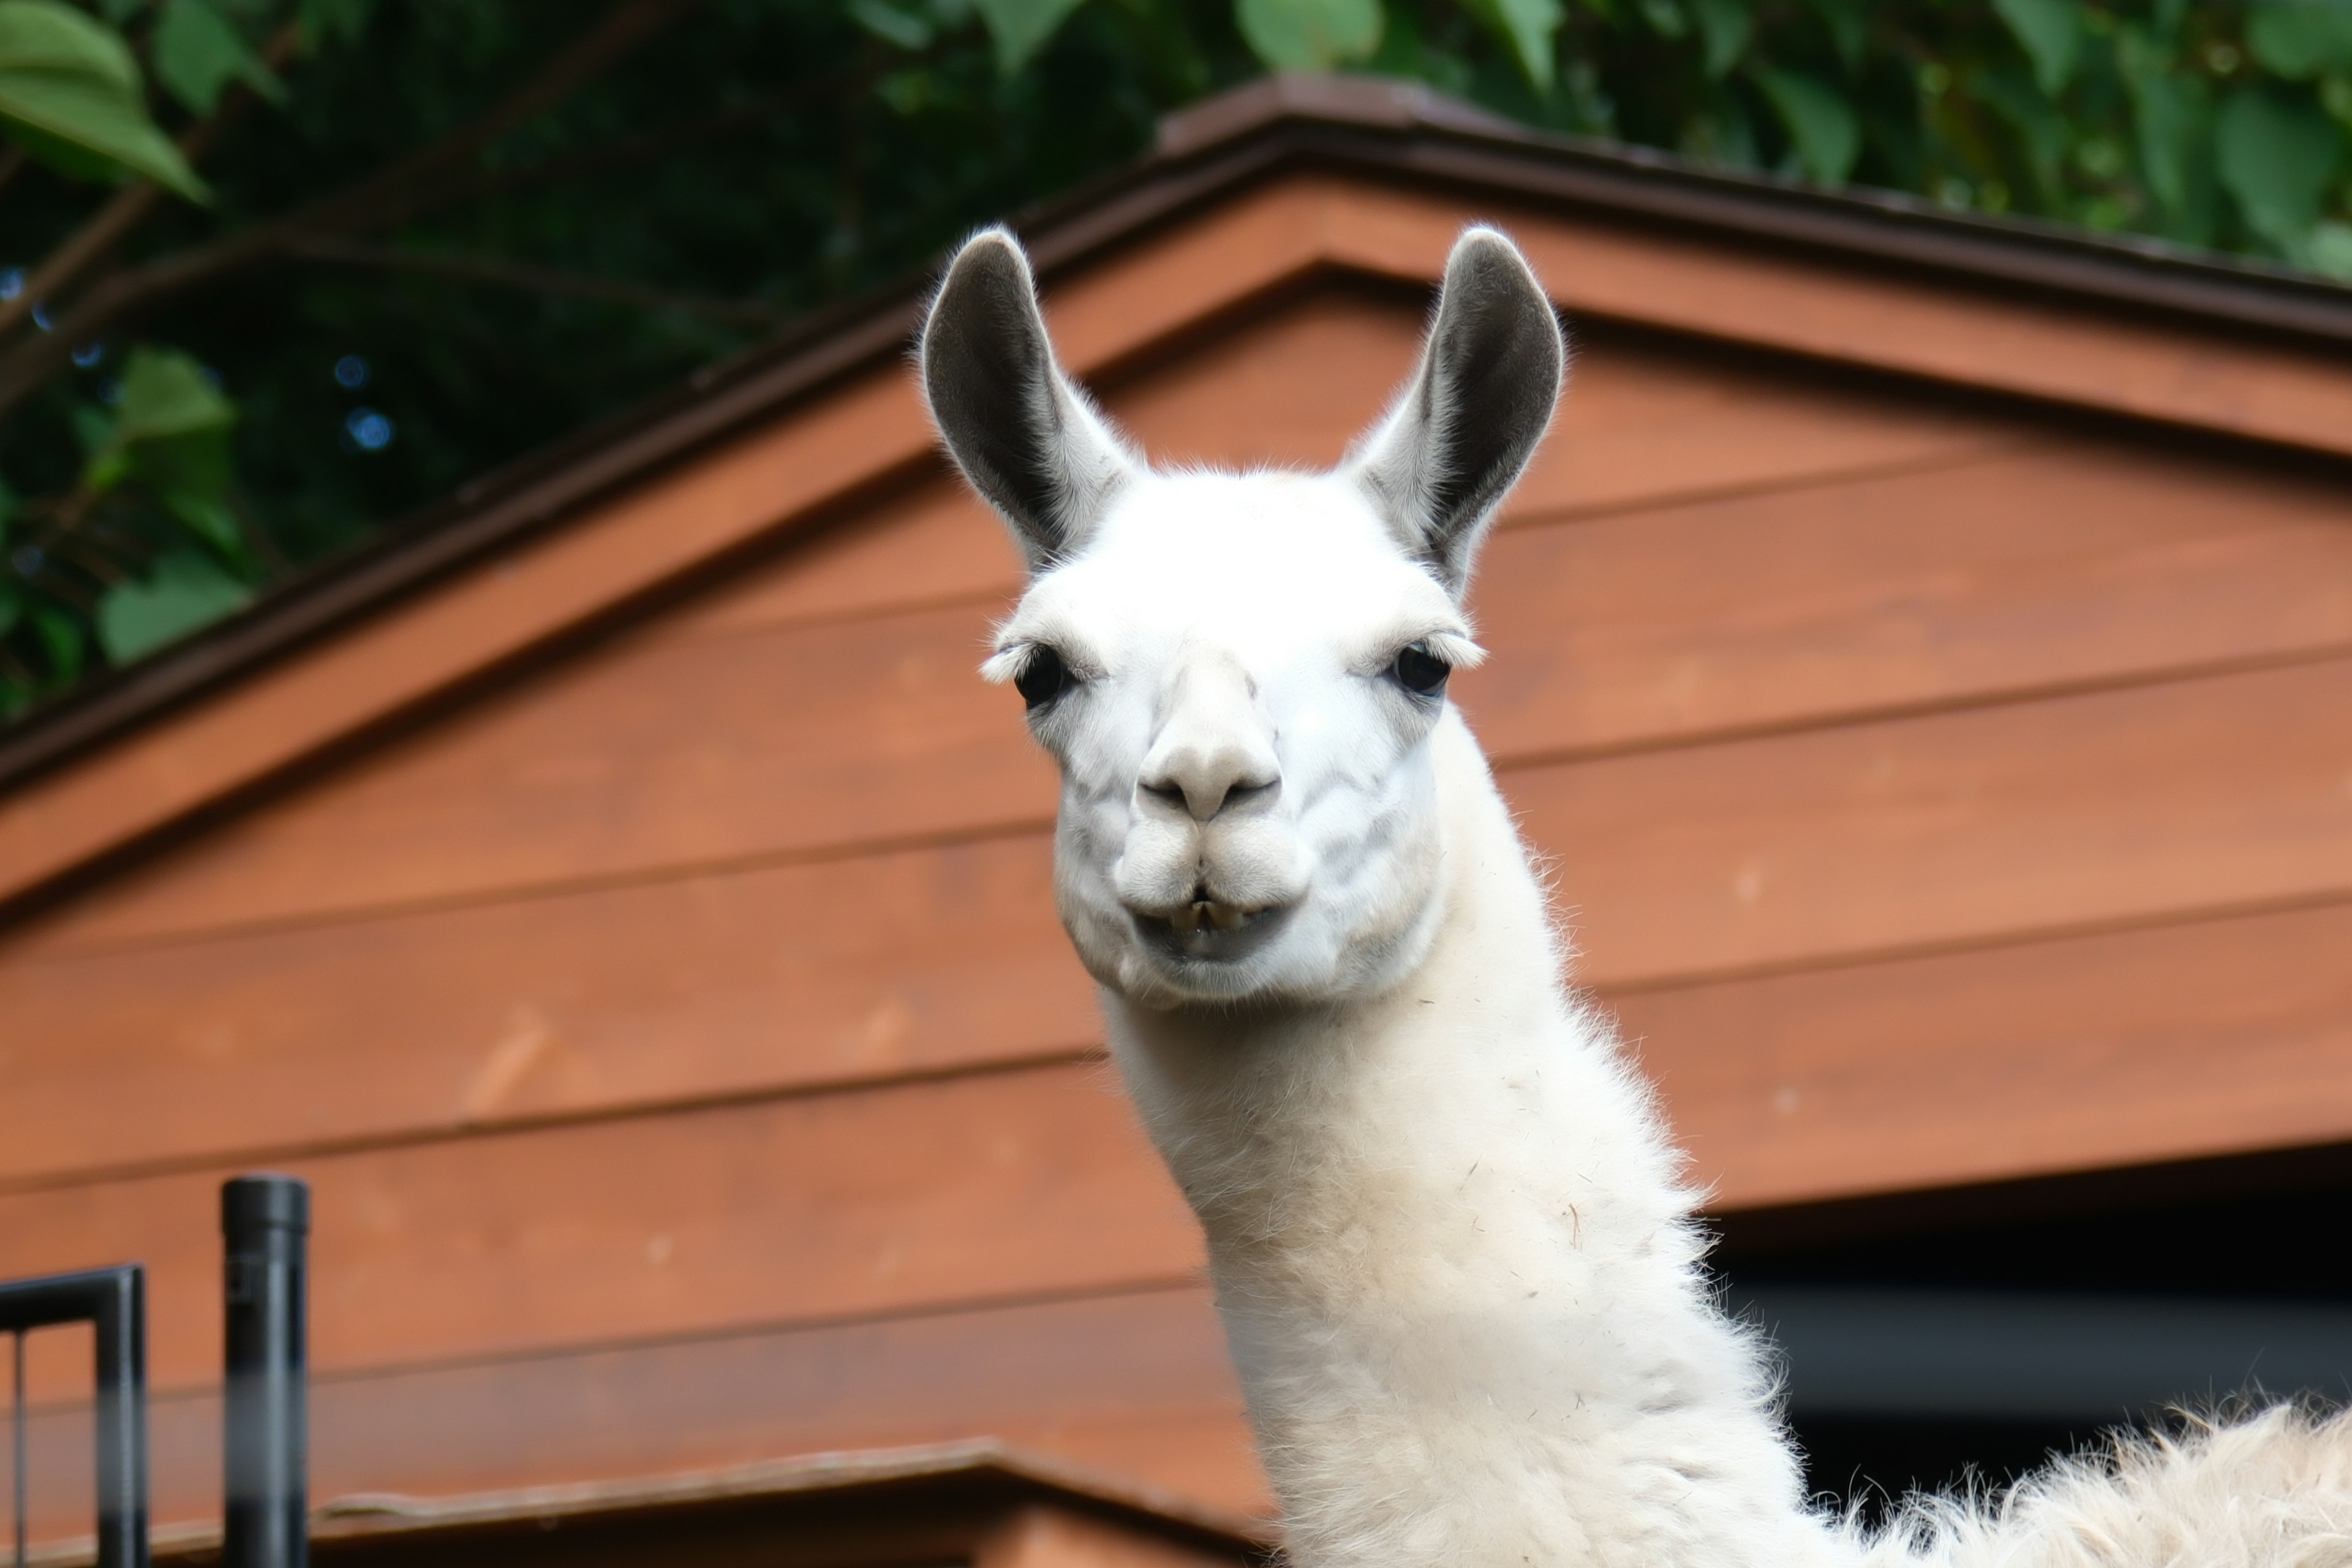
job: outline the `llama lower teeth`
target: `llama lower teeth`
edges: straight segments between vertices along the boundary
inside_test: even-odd
[[[1173,931],[1184,936],[1199,935],[1204,929],[1221,932],[1231,932],[1240,930],[1254,918],[1255,911],[1208,900],[1201,900],[1183,907],[1168,917]]]

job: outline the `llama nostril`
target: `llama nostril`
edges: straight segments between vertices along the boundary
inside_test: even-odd
[[[1279,779],[1271,779],[1258,782],[1239,781],[1227,789],[1221,805],[1220,810],[1230,809],[1271,800],[1279,789]]]
[[[1181,812],[1204,824],[1231,810],[1271,799],[1278,789],[1279,778],[1251,779],[1245,775],[1220,777],[1213,773],[1139,780],[1139,792],[1163,806]]]

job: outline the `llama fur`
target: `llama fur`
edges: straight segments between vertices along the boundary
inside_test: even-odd
[[[1876,1534],[1808,1502],[1764,1345],[1715,1301],[1692,1188],[1652,1095],[1601,1015],[1563,984],[1566,954],[1541,881],[1469,728],[1444,696],[1444,673],[1480,658],[1461,601],[1481,538],[1547,426],[1566,371],[1560,331],[1531,270],[1502,235],[1475,228],[1454,249],[1420,368],[1361,445],[1329,475],[1153,473],[1055,365],[1025,258],[1002,230],[977,236],[956,258],[931,308],[920,354],[926,391],[950,454],[1010,526],[1033,574],[984,672],[1022,688],[1034,732],[1062,767],[1055,878],[1063,923],[1099,985],[1113,1057],[1157,1148],[1203,1226],[1215,1294],[1297,1568],[2308,1568],[2352,1563],[2352,1426],[2283,1409],[2063,1463],[2000,1498],[1914,1498]]]

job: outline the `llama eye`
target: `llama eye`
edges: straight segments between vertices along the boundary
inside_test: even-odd
[[[1050,647],[1039,646],[1033,649],[1013,682],[1030,711],[1034,711],[1054,700],[1073,683],[1066,666],[1060,655]]]
[[[1451,671],[1451,666],[1433,653],[1425,642],[1416,641],[1402,649],[1396,656],[1391,671],[1398,682],[1409,691],[1421,696],[1434,696],[1443,691]]]

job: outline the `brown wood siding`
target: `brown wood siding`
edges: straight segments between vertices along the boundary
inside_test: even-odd
[[[204,1510],[217,1322],[212,1189],[225,1173],[266,1163],[316,1184],[321,1490],[473,1488],[727,1461],[808,1448],[995,1433],[1240,1509],[1265,1503],[1198,1284],[1198,1239],[1100,1065],[1090,991],[1054,925],[1048,866],[1053,784],[1006,695],[971,673],[1016,574],[992,521],[932,467],[714,585],[286,784],[0,939],[0,1276],[143,1255],[154,1268],[163,1514]],[[1459,685],[1579,931],[1580,975],[1618,1009],[1722,1203],[1747,1206],[2352,1137],[2352,488],[2338,478],[1601,322],[1582,327],[1574,389],[1554,440],[1494,541],[1476,604],[1494,661]],[[1106,399],[1159,455],[1237,462],[1328,463],[1410,363],[1423,307],[1413,292],[1334,277],[1264,300],[1186,348],[1118,368]],[[1161,326],[1297,269],[1263,205],[1220,218],[1232,265],[1191,241],[1123,263],[1172,290]],[[687,483],[745,486],[856,431],[846,402]],[[1068,311],[1078,353],[1150,338],[1081,291]],[[45,1351],[36,1369],[49,1396],[73,1386],[68,1355]]]

